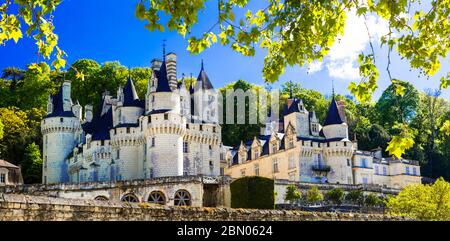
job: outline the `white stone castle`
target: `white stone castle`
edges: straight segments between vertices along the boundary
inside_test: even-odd
[[[175,53],[164,55],[164,61],[156,60],[152,61],[152,75],[149,80],[145,100],[140,100],[130,76],[124,88],[119,88],[115,98],[107,93],[103,94],[101,103],[93,114],[93,107],[89,105],[85,106],[84,117],[81,105],[72,103],[71,94],[71,82],[65,81],[57,94],[49,97],[47,115],[42,121],[43,144],[43,180],[44,184],[134,180],[173,176],[194,175],[216,176],[220,175],[221,128],[218,122],[218,104],[214,89],[202,65],[196,84],[187,88],[185,81],[178,85],[177,77],[177,61]]]

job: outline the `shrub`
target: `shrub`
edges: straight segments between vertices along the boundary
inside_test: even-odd
[[[358,205],[362,205],[364,202],[364,195],[362,191],[360,190],[352,190],[346,195],[345,199],[348,201]]]
[[[297,201],[301,199],[301,193],[298,191],[296,186],[294,185],[288,185],[286,193],[285,200],[290,202],[291,203],[295,203],[293,202]]]
[[[364,204],[369,207],[377,206],[381,204],[382,204],[382,200],[377,196],[374,194],[369,194],[369,195],[365,197]]]
[[[336,188],[327,192],[326,195],[327,200],[331,201],[332,203],[337,205],[341,204],[344,198],[344,191],[340,188]]]
[[[231,207],[234,208],[265,209],[274,209],[275,204],[274,181],[270,179],[262,177],[245,177],[236,180],[230,184],[231,194]]]
[[[307,202],[312,204],[317,203],[323,201],[324,198],[322,194],[319,190],[317,186],[314,186],[310,189],[309,189],[306,196]]]

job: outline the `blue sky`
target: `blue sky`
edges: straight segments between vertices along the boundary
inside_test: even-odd
[[[228,48],[218,44],[196,56],[191,55],[186,51],[187,43],[182,37],[175,33],[167,32],[150,32],[143,27],[144,23],[135,18],[134,9],[137,1],[109,0],[64,0],[57,9],[55,13],[55,32],[59,35],[60,47],[68,53],[69,64],[80,58],[89,58],[100,62],[119,60],[125,66],[138,67],[149,66],[152,59],[162,57],[162,40],[167,39],[167,52],[175,52],[178,56],[178,75],[191,73],[196,77],[200,69],[201,59],[205,60],[205,68],[215,87],[220,87],[230,82],[242,79],[257,84],[263,84],[262,70],[265,53],[261,50],[257,50],[255,57],[244,57]],[[329,57],[325,58],[324,63],[316,63],[312,65],[310,71],[305,67],[289,67],[281,77],[279,83],[272,85],[276,88],[282,83],[290,80],[301,83],[303,87],[317,90],[325,94],[330,94],[332,87],[331,80],[335,81],[336,93],[349,94],[347,87],[350,81],[357,79],[355,60],[358,53],[362,51],[369,52],[368,37],[362,22],[355,17],[350,17],[346,35],[341,37],[341,42],[334,47]],[[17,45],[11,41],[5,46],[0,46],[0,69],[10,66],[24,67],[28,64],[36,61],[36,44],[29,38],[22,38]],[[394,78],[411,81],[420,91],[429,88],[435,89],[439,87],[439,78],[449,71],[450,67],[449,59],[443,60],[441,70],[436,76],[429,79],[418,77],[418,71],[410,71],[409,64],[393,54],[391,72]],[[376,58],[381,74],[378,91],[374,95],[375,100],[390,83],[386,72],[387,56],[386,48],[380,49],[378,44],[374,39]],[[194,33],[200,34],[210,28],[217,17],[216,7],[214,1],[210,1],[205,12],[200,15],[200,23],[194,29]],[[373,36],[380,36],[386,29],[385,23],[374,17],[369,19],[369,25]],[[450,99],[450,91],[446,90],[443,94],[445,98]],[[261,4],[260,0],[254,3]]]

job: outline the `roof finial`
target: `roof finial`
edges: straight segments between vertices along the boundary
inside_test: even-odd
[[[166,56],[166,39],[164,39],[163,42],[163,59],[165,62]]]
[[[201,65],[201,69],[203,72],[204,68],[204,60],[202,58]]]
[[[335,97],[335,91],[334,82],[334,78],[332,81],[332,95],[334,99]]]

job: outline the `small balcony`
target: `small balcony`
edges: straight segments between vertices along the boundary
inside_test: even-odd
[[[312,170],[315,172],[323,172],[321,173],[325,172],[326,173],[331,171],[331,167],[327,165],[320,164],[318,165],[314,165],[312,166]]]

